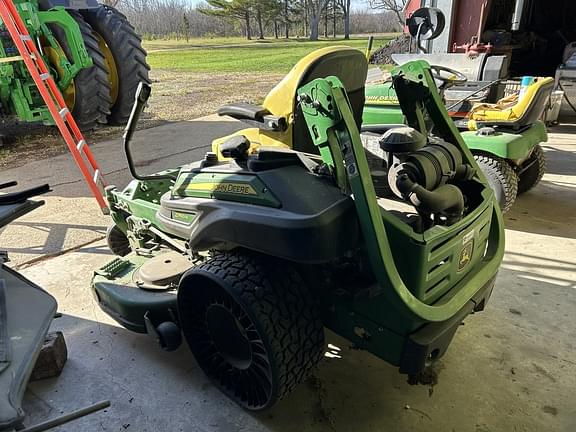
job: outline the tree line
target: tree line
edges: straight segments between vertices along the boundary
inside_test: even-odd
[[[320,36],[329,37],[343,36],[348,39],[351,34],[395,32],[399,30],[398,20],[392,11],[385,10],[374,13],[371,9],[359,10],[351,10],[351,0],[210,0],[195,7],[185,0],[106,0],[106,3],[114,5],[121,10],[144,37],[149,39],[164,38],[188,39],[192,37],[218,37],[241,36],[252,39],[303,37],[316,41]]]

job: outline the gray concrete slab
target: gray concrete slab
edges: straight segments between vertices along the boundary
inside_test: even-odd
[[[184,346],[175,353],[164,353],[151,344],[146,336],[134,335],[119,327],[96,306],[89,292],[90,273],[110,258],[102,241],[25,268],[26,275],[46,288],[57,297],[63,317],[54,321],[54,329],[64,330],[69,347],[70,360],[59,378],[31,384],[25,402],[31,424],[106,398],[112,401],[111,408],[55,430],[62,431],[287,431],[527,431],[576,431],[576,406],[573,395],[576,387],[576,314],[576,145],[573,126],[557,128],[546,150],[550,167],[541,184],[521,197],[506,218],[506,254],[492,300],[485,312],[469,318],[457,334],[448,354],[441,360],[439,382],[434,388],[408,386],[395,369],[366,353],[350,349],[348,343],[332,334],[327,335],[329,342],[341,348],[341,358],[324,359],[314,376],[270,412],[257,415],[246,413],[225,398],[208,382]],[[169,128],[156,131],[152,141],[164,150]],[[193,124],[179,126],[182,139],[196,138]],[[81,183],[59,191],[77,201]],[[81,201],[71,214],[84,224]],[[11,246],[2,232],[1,244]],[[112,160],[111,165],[120,164],[121,160]],[[47,216],[36,216],[37,223]],[[119,171],[120,180],[127,174]]]

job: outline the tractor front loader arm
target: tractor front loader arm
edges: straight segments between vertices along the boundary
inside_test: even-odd
[[[42,35],[48,42],[51,48],[60,53],[58,57],[59,69],[60,74],[58,82],[60,89],[64,89],[68,87],[74,78],[81,70],[92,66],[93,62],[86,49],[78,23],[74,19],[66,10],[61,7],[57,7],[46,11],[38,11],[38,17]],[[62,48],[50,30],[48,24],[53,24],[61,28],[65,35],[67,47],[67,55],[62,55]]]

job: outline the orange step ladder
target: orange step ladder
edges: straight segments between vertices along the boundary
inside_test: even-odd
[[[103,192],[106,185],[103,174],[86,142],[84,137],[67,107],[60,91],[29,33],[12,0],[0,0],[0,17],[8,31],[52,116],[75,161],[104,214],[110,214]]]

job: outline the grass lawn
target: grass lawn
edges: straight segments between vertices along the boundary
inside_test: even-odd
[[[333,45],[346,45],[364,50],[367,43],[367,37],[357,37],[349,40],[337,39],[320,40],[313,42],[303,39],[280,40],[248,41],[239,38],[217,39],[204,39],[185,41],[146,41],[144,46],[149,50],[148,61],[152,69],[161,69],[185,72],[249,72],[272,73],[286,73],[301,58],[315,49]],[[384,35],[376,38],[374,45],[374,49],[388,42],[395,35]],[[216,46],[210,47],[202,47],[210,44]]]

